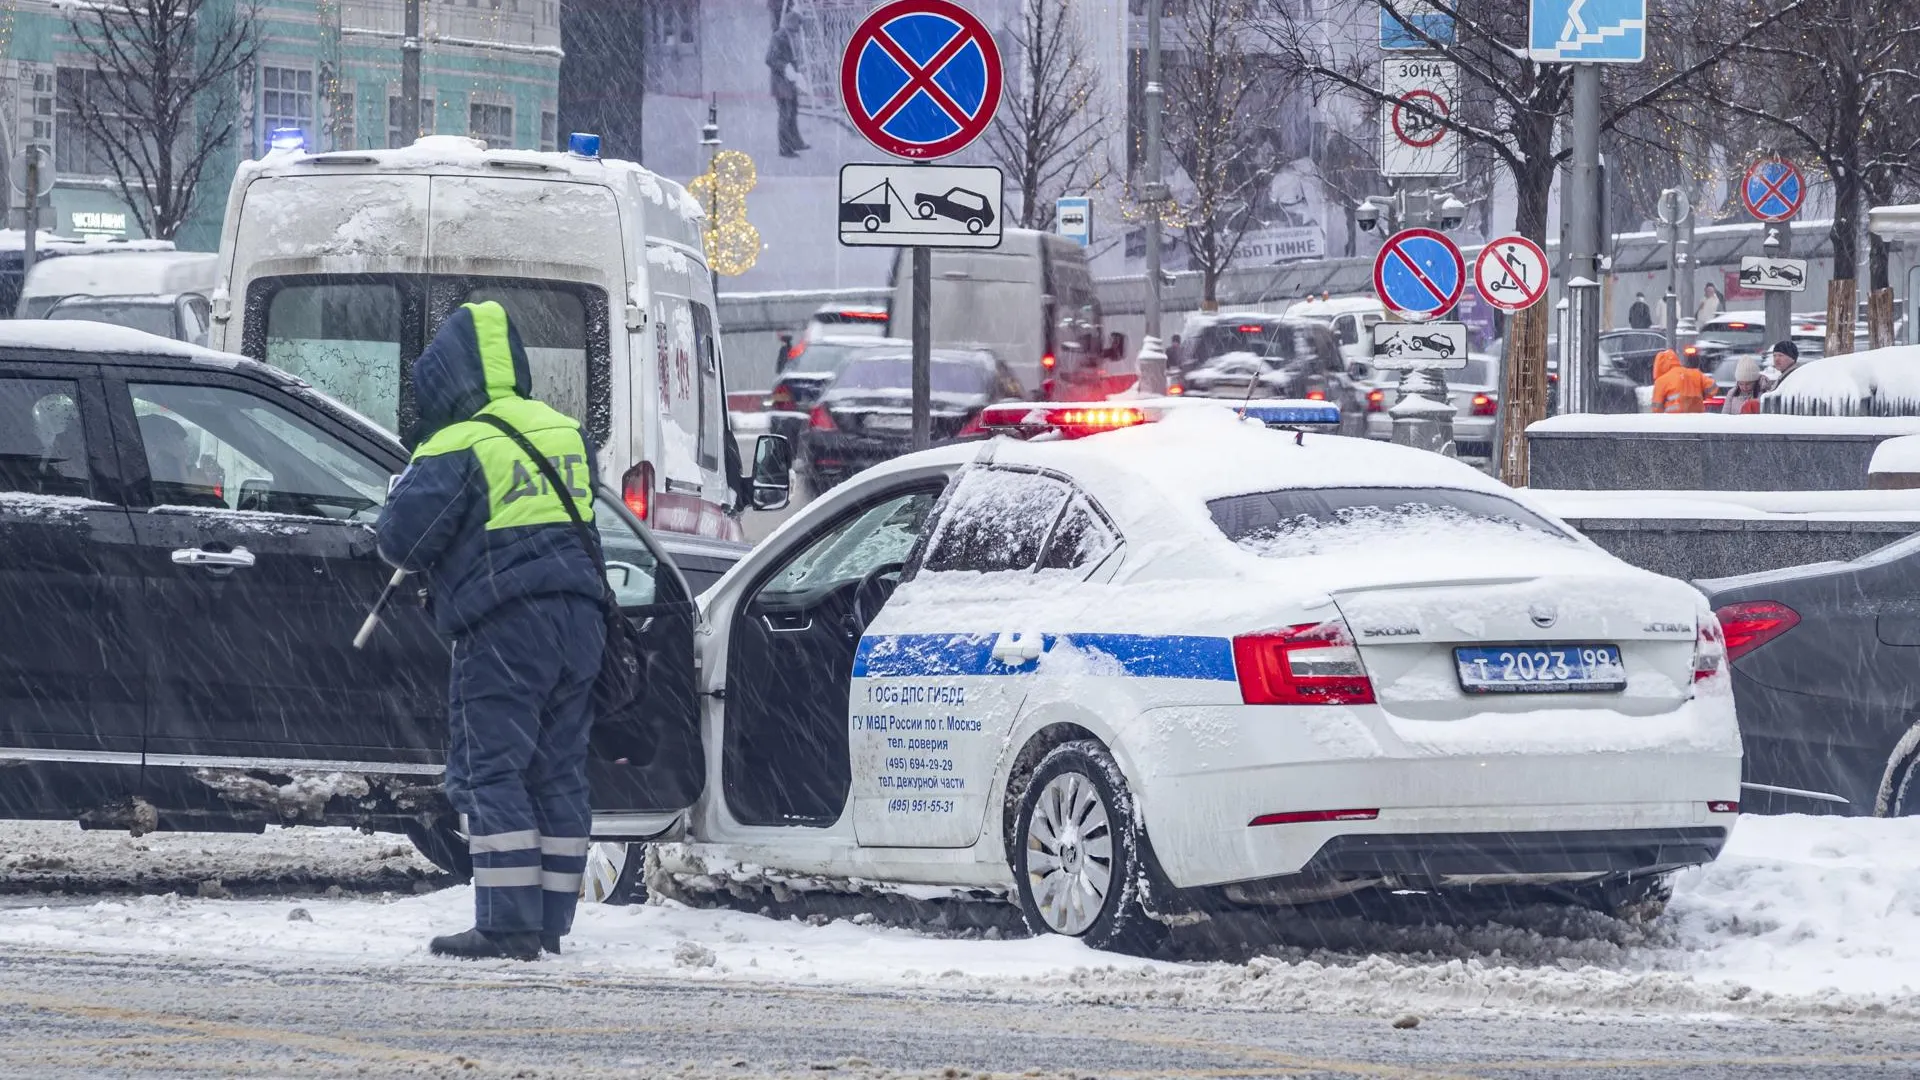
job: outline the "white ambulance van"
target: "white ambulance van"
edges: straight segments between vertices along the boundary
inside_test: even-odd
[[[581,420],[596,446],[602,479],[654,528],[687,540],[738,541],[742,534],[732,515],[726,400],[712,281],[702,253],[699,206],[680,185],[629,162],[599,159],[597,137],[576,135],[565,154],[491,149],[465,137],[429,136],[404,149],[321,152],[276,151],[239,167],[222,229],[218,282],[211,296],[212,347],[253,357],[292,372],[413,442],[418,436],[410,367],[445,317],[465,302],[494,300],[506,307],[528,350],[535,396]],[[697,557],[698,543],[672,543],[676,556]],[[731,544],[716,544],[715,558],[738,557]]]

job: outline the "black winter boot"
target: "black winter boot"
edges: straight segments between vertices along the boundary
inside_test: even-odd
[[[506,958],[521,960],[535,960],[541,955],[541,935],[536,932],[489,932],[476,928],[457,934],[434,937],[430,944],[430,951],[435,955],[467,959],[483,959]]]
[[[561,955],[561,936],[557,934],[543,934],[541,936],[541,945],[545,952],[555,955]]]

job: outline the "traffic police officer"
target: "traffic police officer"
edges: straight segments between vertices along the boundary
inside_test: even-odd
[[[395,566],[427,575],[436,626],[453,641],[446,788],[451,804],[464,815],[472,857],[476,916],[474,929],[432,940],[437,955],[535,959],[543,948],[554,953],[571,925],[587,854],[590,818],[586,757],[591,720],[591,693],[604,648],[601,572],[559,500],[570,498],[582,519],[592,520],[593,460],[577,422],[529,396],[530,372],[523,344],[499,303],[465,304],[448,318],[412,368],[422,439],[392,492],[377,525],[380,555]],[[568,490],[556,492],[515,441],[480,415],[508,422],[548,459]]]

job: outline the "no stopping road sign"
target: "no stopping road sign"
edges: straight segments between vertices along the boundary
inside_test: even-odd
[[[1396,233],[1386,241],[1376,258],[1374,266],[1374,288],[1384,304],[1405,318],[1420,320],[1436,318],[1450,310],[1459,299],[1465,284],[1465,264],[1459,249],[1442,233],[1428,228],[1412,228]]]
[[[853,125],[878,148],[901,157],[926,160],[953,154],[975,140],[991,122],[1001,94],[1002,64],[991,33],[971,12],[948,0],[894,0],[876,9],[855,29],[843,54],[841,66],[842,98]]]

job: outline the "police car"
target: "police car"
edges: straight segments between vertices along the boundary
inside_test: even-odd
[[[1273,430],[1223,407],[1171,409],[1151,422],[1113,422],[1114,403],[1059,421],[1077,438],[997,439],[916,452],[866,471],[804,508],[700,598],[701,777],[695,802],[659,856],[668,871],[733,861],[797,875],[1009,890],[1036,931],[1079,936],[1098,947],[1142,948],[1171,920],[1215,904],[1292,904],[1365,890],[1552,884],[1560,895],[1607,910],[1658,897],[1666,874],[1716,857],[1738,810],[1741,750],[1717,622],[1691,586],[1624,565],[1517,492],[1438,455],[1357,439]],[[595,860],[602,890],[639,874],[633,848],[601,847]]]

